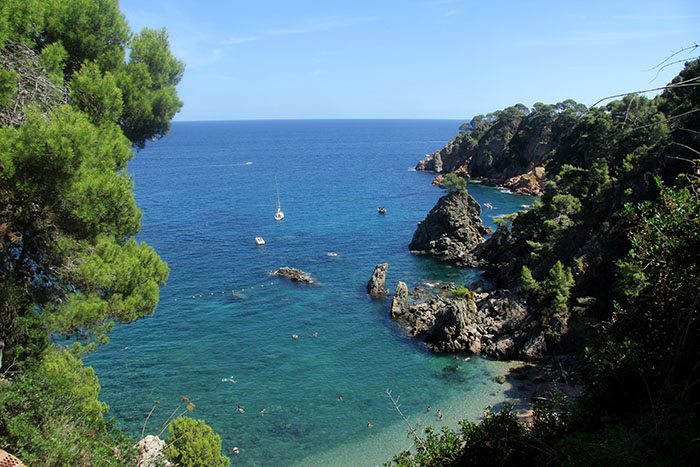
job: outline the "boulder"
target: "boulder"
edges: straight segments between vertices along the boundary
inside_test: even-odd
[[[272,274],[286,278],[294,282],[306,284],[317,284],[317,280],[308,273],[295,268],[287,267],[282,267],[272,272]]]
[[[424,221],[419,223],[409,246],[412,251],[433,254],[444,260],[466,265],[471,261],[469,252],[478,245],[484,241],[484,235],[491,233],[491,229],[485,228],[480,218],[481,208],[478,202],[466,192],[453,192],[441,197],[429,213]]]
[[[367,291],[370,296],[374,298],[380,298],[385,296],[389,292],[385,288],[386,274],[388,267],[388,263],[381,263],[376,266],[373,273],[371,278],[368,282],[367,287]]]
[[[136,444],[135,448],[139,450],[140,456],[137,462],[137,467],[157,467],[155,466],[169,467],[173,465],[165,458],[164,451],[166,447],[166,443],[157,436],[149,435],[142,439]]]

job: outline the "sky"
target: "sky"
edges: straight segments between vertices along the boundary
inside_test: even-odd
[[[531,107],[536,102],[551,104],[570,98],[589,106],[608,96],[663,86],[682,70],[682,63],[653,68],[675,53],[700,42],[700,0],[627,1],[451,0],[319,0],[120,0],[120,7],[134,33],[144,28],[167,28],[172,53],[187,65],[177,93],[185,104],[175,121],[219,120],[339,118],[413,118],[465,120],[518,103]],[[699,47],[689,53],[673,56],[672,61],[700,56]]]

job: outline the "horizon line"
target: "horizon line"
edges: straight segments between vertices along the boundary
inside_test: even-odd
[[[339,121],[358,120],[382,120],[386,121],[393,120],[415,120],[413,121],[422,120],[445,121],[453,120],[454,121],[468,121],[473,117],[465,118],[446,118],[424,117],[268,117],[261,118],[241,118],[219,119],[185,120],[172,120],[171,123],[185,123],[208,122],[252,121],[308,121],[335,120]]]

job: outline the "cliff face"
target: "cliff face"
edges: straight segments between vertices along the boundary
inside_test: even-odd
[[[480,218],[481,208],[478,202],[466,192],[455,192],[443,196],[429,213],[424,221],[419,223],[409,247],[413,251],[432,254],[444,260],[464,265],[470,264],[469,252],[483,241],[485,235],[492,232],[483,225]]]
[[[532,110],[520,105],[512,107],[485,116],[477,116],[469,123],[461,127],[462,132],[442,148],[418,163],[416,170],[434,171],[439,174],[457,173],[467,178],[481,178],[490,184],[507,188],[517,193],[539,196],[543,195],[542,184],[546,172],[544,168],[552,156],[554,148],[570,134],[572,119],[585,111],[585,107],[572,101],[566,101],[552,106],[537,104]]]

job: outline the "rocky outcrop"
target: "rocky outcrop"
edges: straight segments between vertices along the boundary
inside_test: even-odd
[[[424,338],[427,346],[436,352],[456,352],[465,351],[497,359],[537,360],[543,357],[547,347],[544,333],[539,323],[521,300],[506,290],[477,293],[472,293],[464,298],[457,298],[447,294],[444,287],[436,294],[427,293],[423,290],[415,290],[409,294],[408,308],[401,306],[403,299],[397,288],[397,295],[392,306],[391,318],[405,325],[409,334]]]
[[[164,452],[167,443],[156,436],[149,435],[140,440],[135,447],[139,452],[140,456],[137,462],[137,467],[157,467],[155,466],[169,467],[173,465],[166,459]]]
[[[476,329],[472,319],[477,310],[473,298],[469,297],[464,299],[444,300],[435,311],[435,320],[433,326],[427,331],[426,341],[432,349],[441,352],[454,352],[468,350],[474,353],[479,353],[480,348],[474,348],[474,342],[473,335]]]
[[[462,132],[440,149],[417,164],[416,170],[434,171],[439,174],[462,173],[468,178],[478,178],[489,184],[508,188],[519,193],[540,196],[542,192],[543,167],[553,158],[559,143],[568,137],[573,127],[573,119],[585,111],[586,107],[573,101],[567,101],[551,106],[537,103],[533,109],[518,105],[484,116],[479,116],[461,127]]]
[[[388,263],[381,263],[376,266],[371,278],[367,284],[367,291],[370,296],[374,298],[382,298],[388,294],[388,289],[385,288],[386,274],[388,267]]]
[[[316,284],[319,282],[308,273],[295,268],[287,267],[283,267],[271,272],[272,274],[286,278],[294,282],[305,284]]]
[[[528,173],[516,176],[509,179],[502,183],[501,186],[515,193],[519,194],[540,196],[544,195],[541,183],[544,177],[545,171],[544,167],[536,167]]]
[[[409,247],[412,251],[432,254],[444,260],[463,265],[471,265],[470,251],[484,241],[484,236],[492,231],[484,227],[480,218],[481,208],[478,202],[466,192],[455,192],[443,196],[428,214],[425,220],[419,223]]]
[[[409,310],[409,292],[407,286],[405,282],[399,281],[397,284],[391,306],[391,315],[392,319],[396,320],[407,314]]]

